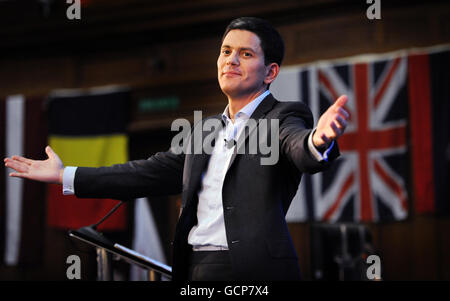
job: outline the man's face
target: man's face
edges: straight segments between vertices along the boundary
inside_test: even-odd
[[[225,37],[222,43],[220,55],[217,61],[218,73],[218,79],[220,87],[225,94],[230,97],[235,97],[250,96],[255,94],[265,88],[267,74],[270,68],[265,66],[264,61],[264,54],[260,44],[260,40],[258,36],[250,31],[242,30],[231,30]]]

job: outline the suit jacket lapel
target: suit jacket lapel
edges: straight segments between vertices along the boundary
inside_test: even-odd
[[[244,153],[240,150],[245,147],[245,143],[249,136],[258,126],[259,122],[272,108],[277,101],[270,93],[258,106],[250,117],[252,119],[256,121],[256,127],[249,130],[251,131],[243,131],[238,140],[237,145],[232,156],[229,164],[227,170],[230,168],[234,161],[237,153]]]
[[[202,153],[191,155],[190,170],[187,171],[187,177],[189,177],[188,192],[185,201],[190,202],[195,194],[198,190],[201,182],[202,175],[210,159],[210,154],[205,153],[202,146]],[[259,120],[263,118],[273,107],[276,102],[275,98],[270,94],[262,101],[249,118],[255,120],[257,124],[259,124]],[[219,132],[223,127],[214,127],[213,131],[205,131],[201,130],[202,136],[202,141],[197,141],[191,136],[191,143],[203,143],[207,137],[213,138],[213,143],[215,143]],[[248,137],[255,128],[250,131],[244,131],[240,138],[238,137],[240,143],[236,143],[238,147],[245,147],[245,142],[248,138]],[[212,118],[220,121],[220,125],[224,126],[222,119],[221,115],[216,115],[202,121],[201,125],[203,130],[203,125],[206,120]],[[227,170],[229,169],[234,161],[238,151],[236,146],[229,163]],[[192,148],[193,151],[196,148]]]

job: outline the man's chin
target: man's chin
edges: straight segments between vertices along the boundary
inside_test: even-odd
[[[235,85],[222,85],[221,88],[222,91],[225,95],[230,96],[238,95],[240,91],[239,86]]]

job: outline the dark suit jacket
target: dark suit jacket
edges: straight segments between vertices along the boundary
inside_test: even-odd
[[[273,165],[260,165],[261,153],[253,154],[238,154],[233,156],[224,180],[222,192],[224,216],[227,240],[234,272],[237,280],[298,280],[300,276],[297,257],[285,219],[285,215],[296,192],[303,172],[313,173],[324,170],[330,163],[318,162],[311,155],[307,146],[307,139],[313,125],[313,119],[310,110],[301,102],[279,102],[270,95],[264,99],[251,116],[255,120],[268,119],[279,119],[279,161]],[[75,192],[78,197],[96,197],[122,199],[127,199],[153,195],[166,195],[182,193],[182,211],[176,229],[174,240],[173,280],[185,280],[187,276],[187,257],[192,250],[186,240],[191,229],[197,222],[198,193],[201,183],[201,176],[206,167],[210,156],[206,154],[176,154],[170,150],[158,153],[146,160],[139,160],[109,167],[91,168],[78,168],[75,177]],[[336,145],[329,155],[330,162],[340,154]],[[255,131],[242,136],[246,142]],[[203,137],[212,136],[207,132],[203,132]],[[192,146],[199,141],[192,141],[193,134],[190,142]],[[270,137],[270,127],[266,136]],[[204,121],[193,127],[201,126]]]

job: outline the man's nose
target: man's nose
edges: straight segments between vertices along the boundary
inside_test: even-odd
[[[237,53],[233,52],[227,57],[227,62],[226,60],[227,65],[238,65],[239,63],[239,55],[238,57]]]

